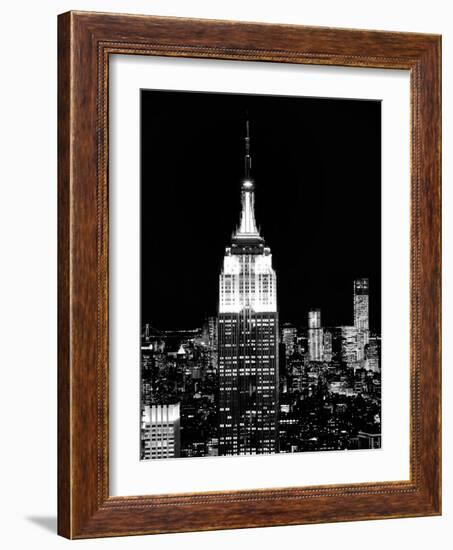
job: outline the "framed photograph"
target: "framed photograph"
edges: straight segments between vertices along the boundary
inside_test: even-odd
[[[440,241],[440,48],[440,37],[432,35],[77,12],[59,15],[59,500],[58,529],[62,537],[79,538],[436,515],[441,514]]]

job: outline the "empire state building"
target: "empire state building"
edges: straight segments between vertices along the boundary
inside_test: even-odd
[[[241,187],[241,211],[239,224],[232,236],[231,245],[226,248],[223,265],[219,279],[218,353],[219,367],[219,455],[239,455],[273,453],[278,451],[278,318],[276,292],[276,274],[272,266],[271,250],[266,245],[257,227],[254,209],[255,184],[251,178],[251,166],[249,124],[247,120],[245,143],[245,172]]]

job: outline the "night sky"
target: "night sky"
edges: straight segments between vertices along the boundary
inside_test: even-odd
[[[141,268],[142,323],[149,322],[157,329],[193,328],[200,326],[205,316],[217,314],[218,278],[225,249],[239,220],[240,206],[240,188],[244,167],[244,135],[247,112],[250,120],[252,175],[255,185],[256,219],[267,245],[271,247],[276,274],[280,321],[305,326],[309,308],[321,308],[323,326],[353,325],[353,279],[370,277],[370,327],[380,332],[381,309],[381,103],[376,101],[141,90],[141,166],[142,172]]]

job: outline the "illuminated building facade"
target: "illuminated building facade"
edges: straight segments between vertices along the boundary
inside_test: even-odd
[[[332,361],[333,357],[333,340],[332,331],[328,330],[324,330],[323,333],[323,361],[329,362]]]
[[[180,403],[174,404],[157,404],[145,405],[142,412],[141,427],[141,460],[171,458],[180,456]]]
[[[343,361],[349,364],[354,364],[358,362],[360,356],[360,352],[358,348],[358,329],[354,326],[342,326],[341,329],[341,356]]]
[[[366,360],[365,363],[365,369],[375,372],[379,372],[380,368],[380,337],[370,337],[369,342],[366,348],[365,353]]]
[[[247,122],[245,165],[245,177],[241,186],[241,211],[240,222],[232,237],[231,246],[227,247],[219,280],[218,353],[219,377],[219,455],[236,455],[273,453],[278,451],[278,320],[275,271],[272,266],[271,250],[266,245],[257,228],[254,209],[254,196],[255,186],[250,177],[251,164],[249,131]]]
[[[354,326],[360,330],[369,330],[369,280],[366,278],[362,278],[354,280]]]
[[[285,324],[282,328],[281,333],[282,331],[282,342],[285,347],[285,354],[287,358],[294,354],[296,349],[297,333],[297,328],[289,324]]]
[[[308,337],[309,359],[311,361],[323,361],[323,330],[321,324],[321,311],[318,309],[309,311],[308,316]]]
[[[362,278],[354,280],[354,325],[357,330],[357,361],[363,361],[365,358],[365,347],[369,342],[369,280],[366,278]]]

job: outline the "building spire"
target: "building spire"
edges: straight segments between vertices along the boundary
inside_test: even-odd
[[[245,179],[246,181],[250,179],[251,165],[250,144],[249,121],[247,117],[246,124],[245,149]]]
[[[246,121],[245,150],[244,162],[245,166],[244,175],[244,179],[241,186],[241,202],[242,206],[241,211],[240,222],[238,227],[234,236],[236,239],[245,240],[249,239],[256,240],[262,240],[258,231],[255,218],[254,205],[254,183],[251,178],[251,165],[250,142],[250,130],[248,117]]]

